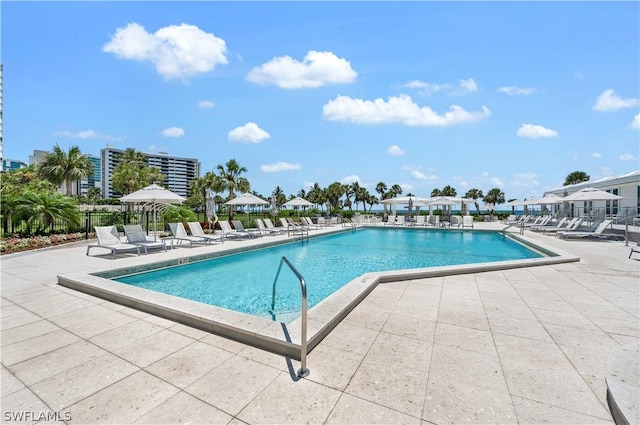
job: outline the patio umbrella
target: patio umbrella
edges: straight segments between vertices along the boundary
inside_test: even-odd
[[[152,184],[122,197],[120,199],[121,202],[139,203],[151,203],[153,207],[154,241],[156,239],[156,219],[157,205],[181,204],[183,201],[187,199],[156,184]]]
[[[211,188],[206,188],[205,207],[205,213],[210,226],[210,227],[218,221],[218,217],[215,212],[216,206],[215,201],[213,200]]]
[[[238,205],[244,206],[265,205],[269,205],[269,202],[259,197],[248,192],[246,192],[225,203],[225,205],[234,206],[240,206]],[[249,209],[248,211],[248,218],[249,216]]]
[[[302,207],[310,207],[314,205],[314,204],[301,197],[296,197],[283,204],[283,206],[291,206],[297,209],[297,208]],[[299,217],[299,212],[298,215]]]
[[[277,216],[278,214],[278,210],[277,201],[275,196],[272,196],[271,199],[271,206],[270,204],[271,209],[271,213],[273,216]]]
[[[604,191],[591,187],[587,187],[576,192],[561,199],[563,202],[566,201],[572,202],[577,201],[597,201],[618,200],[623,199],[623,197]]]

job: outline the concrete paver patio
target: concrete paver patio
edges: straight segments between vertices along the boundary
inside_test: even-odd
[[[638,360],[640,309],[640,260],[627,258],[630,249],[621,242],[564,241],[528,232],[526,236],[580,257],[580,262],[381,284],[314,349],[308,357],[309,377],[297,380],[298,362],[57,285],[57,275],[77,271],[93,271],[161,260],[167,257],[194,254],[222,247],[187,247],[143,256],[121,255],[116,259],[86,256],[84,243],[1,257],[1,398],[3,422],[27,422],[84,424],[95,423],[140,424],[205,423],[218,424],[455,424],[459,423],[558,424],[613,424],[606,402],[606,378],[611,376],[637,384],[639,363],[619,363],[622,351],[633,352]],[[229,241],[222,246],[240,246],[244,241]]]

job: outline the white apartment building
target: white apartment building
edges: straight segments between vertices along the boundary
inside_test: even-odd
[[[200,162],[194,158],[184,158],[171,156],[166,153],[159,153],[155,154],[147,153],[142,153],[146,156],[148,165],[158,168],[165,177],[163,184],[170,190],[182,196],[187,197],[189,196],[190,183],[200,176]],[[101,150],[101,189],[103,197],[108,198],[114,198],[122,195],[115,192],[112,186],[112,175],[119,162],[119,157],[125,151],[109,146]]]
[[[571,216],[575,216],[592,211],[599,215],[603,215],[609,217],[631,217],[640,214],[640,171],[636,170],[622,175],[602,178],[597,180],[584,182],[565,186],[545,192],[544,195],[553,194],[564,197],[587,187],[593,187],[622,197],[622,199],[613,201],[582,201],[569,204],[570,211],[568,212]]]

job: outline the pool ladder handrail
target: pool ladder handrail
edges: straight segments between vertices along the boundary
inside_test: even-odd
[[[299,280],[301,289],[302,306],[301,307],[301,330],[300,353],[301,366],[296,375],[301,378],[309,375],[309,371],[306,367],[307,347],[307,293],[306,282],[304,278],[301,274],[284,255],[281,259],[273,284],[272,299],[271,311],[275,312],[275,306],[276,284],[280,274],[283,265],[285,262]]]
[[[515,222],[517,223],[512,223],[502,229],[502,233],[506,233],[506,230],[512,227],[518,227],[520,235],[523,235],[525,229],[524,222]]]

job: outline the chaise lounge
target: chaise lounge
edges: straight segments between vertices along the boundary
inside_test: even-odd
[[[120,239],[118,232],[115,226],[95,226],[95,230],[98,242],[96,244],[88,245],[86,255],[88,255],[91,248],[99,247],[110,250],[113,257],[115,258],[117,253],[132,251],[136,250],[138,257],[140,254],[140,246],[126,243],[123,243]]]

